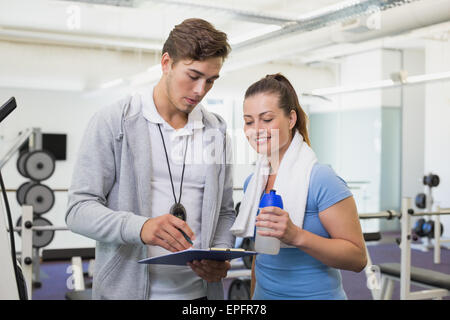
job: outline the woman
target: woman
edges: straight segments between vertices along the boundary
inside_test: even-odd
[[[330,167],[317,163],[315,155],[310,146],[307,128],[307,117],[300,105],[294,89],[288,80],[281,74],[267,76],[249,87],[245,94],[244,107],[245,134],[250,144],[267,163],[268,171],[265,175],[259,172],[265,165],[259,166],[250,178],[241,206],[241,211],[231,230],[236,236],[247,236],[257,227],[270,228],[266,231],[256,231],[262,236],[276,237],[280,240],[282,247],[277,255],[258,254],[252,264],[252,287],[253,299],[346,299],[339,269],[350,270],[358,272],[364,269],[367,261],[364,241],[354,200],[346,184]],[[256,223],[252,223],[258,210],[257,205],[251,205],[249,188],[256,193],[255,199],[259,201],[262,191],[267,192],[275,188],[284,201],[284,210],[276,207],[268,207],[261,209],[256,217]],[[245,219],[242,215],[248,215],[248,222],[237,221]]]

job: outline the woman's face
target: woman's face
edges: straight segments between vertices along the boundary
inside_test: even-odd
[[[244,102],[244,132],[251,146],[259,153],[272,157],[277,153],[282,157],[285,151],[289,145],[291,140],[291,133],[297,119],[295,111],[293,109],[288,116],[279,106],[279,99],[277,94],[271,93],[261,93],[248,97]]]

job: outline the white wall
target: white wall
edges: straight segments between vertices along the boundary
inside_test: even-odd
[[[380,193],[382,173],[382,152],[383,148],[382,141],[383,126],[382,119],[382,108],[386,102],[391,103],[390,96],[386,97],[385,90],[373,90],[339,95],[335,100],[339,102],[340,111],[339,124],[339,129],[342,138],[338,142],[339,157],[335,170],[348,182],[350,187],[357,188],[353,191],[359,212],[378,212],[380,208],[382,199]],[[382,50],[373,50],[348,56],[342,59],[340,67],[340,85],[349,86],[379,81],[385,79],[385,75],[397,59],[390,51]],[[380,231],[380,220],[371,220],[362,220],[361,224],[364,232]],[[367,183],[361,184],[353,184],[352,181],[362,181]]]
[[[101,84],[120,78],[126,78],[142,72],[160,61],[157,55],[139,52],[119,51],[51,45],[0,41],[0,87],[15,88],[33,88],[43,90],[53,90],[81,92],[98,88]]]
[[[340,67],[340,86],[350,86],[365,83],[369,83],[381,80],[381,74],[383,67],[383,57],[381,49],[351,55],[343,58]],[[339,95],[340,107],[346,109],[354,109],[380,107],[381,105],[381,96],[379,91],[376,90],[372,91],[368,91]]]
[[[402,88],[403,93],[402,134],[402,196],[414,198],[422,190],[423,186],[421,179],[424,173],[424,169],[425,123],[425,85],[416,85],[414,86],[406,86]],[[403,59],[404,69],[407,70],[409,75],[416,75],[425,73],[425,54],[424,50],[412,50],[404,50]]]
[[[440,185],[435,188],[433,192],[435,203],[443,207],[450,208],[450,128],[449,124],[450,114],[450,81],[442,82],[432,83],[426,84],[425,96],[425,173],[432,172],[439,175],[441,180]],[[429,41],[426,46],[426,73],[448,72],[450,69],[450,43],[442,41]],[[444,226],[444,237],[450,238],[450,216],[442,216],[441,221]]]

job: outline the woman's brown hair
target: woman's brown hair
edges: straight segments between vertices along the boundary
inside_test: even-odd
[[[226,58],[231,50],[231,48],[227,40],[227,35],[223,32],[219,31],[210,23],[201,19],[194,18],[185,20],[180,24],[176,25],[170,33],[164,44],[162,51],[163,55],[166,51],[175,63],[179,61],[179,60],[188,59],[196,61],[202,61],[210,58],[219,57]]]
[[[245,94],[245,99],[260,93],[272,93],[278,95],[279,106],[284,112],[287,117],[293,109],[296,112],[297,120],[295,127],[303,137],[304,141],[310,146],[310,141],[307,128],[308,122],[308,117],[301,107],[295,90],[287,78],[280,73],[269,75],[252,84],[247,90]]]

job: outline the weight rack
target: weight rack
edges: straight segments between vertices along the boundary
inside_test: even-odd
[[[412,198],[406,197],[402,199],[401,213],[390,210],[377,213],[359,214],[359,219],[364,219],[383,218],[388,219],[397,218],[401,220],[401,232],[400,247],[401,251],[400,272],[400,300],[427,299],[440,299],[445,296],[449,295],[449,290],[438,288],[427,290],[423,290],[415,292],[411,292],[411,247],[412,235],[411,218],[414,216],[433,216],[438,217],[442,215],[450,214],[450,209],[439,208],[437,212],[414,212],[412,208]],[[375,283],[371,291],[375,300],[383,296],[383,291],[392,291],[393,288],[382,288],[381,283]],[[368,263],[365,270],[368,279],[375,279],[374,269],[368,253]],[[440,235],[440,228],[435,228],[435,236]],[[436,233],[438,229],[438,235]]]

